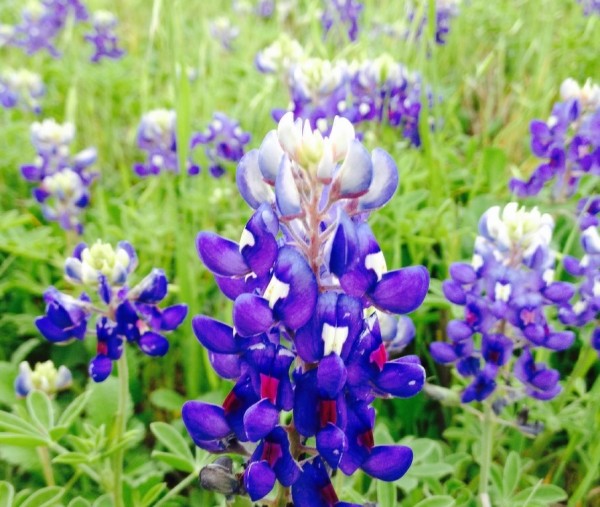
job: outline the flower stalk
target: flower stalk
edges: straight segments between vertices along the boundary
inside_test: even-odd
[[[482,507],[490,507],[491,503],[489,493],[489,486],[490,474],[493,450],[493,442],[494,422],[492,408],[490,402],[484,402],[484,415],[482,423],[481,450],[480,472],[479,489],[479,496]]]
[[[129,374],[125,349],[117,363],[118,368],[119,388],[118,409],[115,422],[115,442],[117,446],[122,440],[126,429],[127,419],[126,415],[127,405],[127,401],[129,394]],[[113,469],[114,473],[113,486],[114,503],[116,507],[124,507],[123,492],[124,447],[119,447],[114,456],[113,461]]]

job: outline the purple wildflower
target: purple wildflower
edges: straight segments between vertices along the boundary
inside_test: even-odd
[[[44,337],[53,343],[64,343],[74,339],[83,340],[88,332],[88,323],[92,316],[96,316],[97,355],[90,361],[89,374],[96,383],[105,380],[112,372],[112,363],[120,358],[125,343],[134,343],[148,356],[163,356],[168,352],[169,344],[164,334],[177,328],[187,316],[187,305],[176,305],[162,309],[157,306],[167,296],[167,280],[163,270],[155,269],[131,289],[128,284],[129,276],[137,266],[137,254],[128,242],[120,242],[115,250],[111,245],[98,241],[90,247],[83,243],[77,246],[72,257],[65,261],[65,274],[70,283],[91,286],[97,290],[98,301],[95,305],[85,293],[77,299],[62,293],[52,287],[47,290],[44,296],[47,304],[46,315],[36,319],[36,325]]]
[[[582,5],[585,16],[589,16],[593,14],[600,15],[600,0],[576,0]]]
[[[179,172],[176,133],[176,114],[174,110],[157,109],[144,114],[138,128],[137,137],[137,143],[139,148],[147,153],[147,161],[143,164],[135,164],[134,169],[136,174],[143,177],[158,174],[164,171]],[[188,174],[197,175],[201,169],[189,158],[186,164]]]
[[[359,25],[359,17],[364,7],[362,3],[357,0],[324,0],[324,8],[321,21],[325,38],[332,32],[338,35],[342,33],[352,42],[356,41],[358,37]]]
[[[70,155],[70,146],[74,138],[74,127],[71,123],[59,124],[54,119],[48,119],[41,122],[35,122],[31,128],[32,142],[37,152],[37,157],[34,163],[21,165],[21,173],[26,180],[37,183],[37,187],[33,191],[34,198],[42,205],[42,210],[46,220],[57,221],[64,230],[74,230],[81,235],[83,227],[79,219],[82,210],[88,205],[90,197],[89,187],[97,174],[87,170],[96,160],[97,154],[94,148],[85,149],[74,156]]]
[[[450,30],[450,21],[459,14],[459,6],[462,0],[435,0],[435,40],[436,44],[442,45],[446,43],[448,34]],[[408,8],[408,21],[411,26],[406,32],[405,37],[411,37],[417,40],[421,37],[428,21],[427,16],[427,4],[425,4],[425,12],[420,16],[416,5],[410,4]]]
[[[220,177],[226,172],[225,165],[228,161],[238,163],[244,154],[244,146],[249,143],[251,137],[249,133],[242,130],[238,122],[230,118],[223,113],[215,112],[213,118],[205,132],[198,133],[192,138],[191,143],[192,148],[200,144],[205,146],[205,153],[210,162],[209,171],[212,176],[216,178]]]
[[[373,434],[375,412],[370,405],[376,397],[409,397],[419,392],[426,380],[423,367],[414,355],[389,361],[387,343],[412,339],[389,314],[408,314],[421,304],[429,287],[429,274],[421,265],[388,272],[382,252],[366,221],[367,216],[390,201],[398,185],[397,169],[390,155],[378,148],[371,155],[355,137],[354,126],[346,119],[335,117],[328,137],[288,112],[280,121],[277,130],[269,132],[258,149],[246,153],[237,167],[237,184],[242,197],[255,210],[237,242],[203,231],[197,237],[197,252],[224,294],[233,301],[232,326],[201,314],[192,320],[197,340],[208,349],[210,362],[219,375],[236,383],[221,406],[189,400],[181,412],[189,434],[199,447],[216,453],[249,451],[251,455],[238,487],[228,487],[228,491],[246,491],[254,502],[269,494],[277,481],[285,489],[291,486],[294,505],[350,505],[338,502],[326,465],[350,475],[358,469],[387,482],[399,479],[412,463],[412,450],[403,446],[375,446]],[[292,412],[293,422],[287,426],[280,425],[280,412]],[[297,459],[305,452],[317,456],[300,465]],[[385,323],[385,343],[378,315],[386,314]],[[314,437],[314,448],[307,444]]]
[[[554,223],[549,215],[540,213],[536,208],[528,211],[511,202],[501,210],[498,206],[489,209],[481,218],[472,263],[454,263],[449,270],[451,278],[443,283],[444,294],[450,302],[464,307],[464,318],[449,321],[447,328],[448,342],[436,342],[431,345],[431,354],[438,363],[455,365],[460,375],[472,379],[471,384],[463,391],[462,402],[482,401],[495,393],[512,398],[520,392],[539,399],[550,399],[560,391],[557,373],[533,362],[532,353],[535,346],[557,351],[569,348],[575,338],[572,332],[553,330],[545,315],[547,307],[559,307],[569,301],[574,292],[571,284],[553,281],[555,260],[550,244]],[[511,383],[511,370],[524,387],[520,390]],[[513,353],[517,353],[518,359],[513,362]]]
[[[571,275],[579,279],[575,296],[573,300],[565,303],[559,313],[559,319],[565,324],[577,327],[582,327],[592,322],[595,327],[592,333],[591,346],[600,353],[600,236],[598,232],[598,215],[600,211],[600,197],[596,196],[581,200],[578,207],[580,214],[579,224],[581,233],[580,241],[584,254],[581,259],[570,256],[566,256],[563,260],[566,271]]]
[[[94,53],[90,60],[95,63],[99,62],[102,58],[117,59],[121,58],[124,54],[124,50],[118,47],[118,39],[115,31],[118,21],[113,13],[106,11],[98,11],[93,14],[92,22],[94,31],[86,35],[85,39],[94,45]]]
[[[512,192],[521,197],[537,195],[548,181],[555,180],[552,195],[554,199],[561,200],[571,195],[576,191],[581,177],[587,174],[600,175],[600,88],[589,81],[582,87],[572,79],[567,79],[561,86],[561,101],[554,105],[552,115],[547,122],[535,120],[530,124],[532,153],[545,161],[534,170],[528,181],[513,178],[509,185]]]
[[[39,75],[24,69],[13,70],[9,68],[0,74],[0,104],[5,108],[20,107],[38,114],[42,111],[38,100],[45,94],[45,87]]]

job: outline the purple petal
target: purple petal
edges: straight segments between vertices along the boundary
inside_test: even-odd
[[[182,408],[182,418],[188,432],[194,442],[207,441],[224,438],[232,432],[230,427],[226,420],[223,408],[219,406],[197,401],[187,401]]]
[[[101,382],[105,380],[112,372],[112,360],[104,355],[99,354],[90,361],[88,371],[91,378],[96,382]]]
[[[276,130],[271,130],[265,137],[258,151],[258,164],[261,173],[265,181],[274,186],[282,158],[284,156],[284,152],[279,143],[277,132]]]
[[[161,324],[160,326],[161,330],[170,331],[175,330],[185,319],[187,315],[188,309],[187,305],[183,304],[179,304],[163,309],[161,315]]]
[[[167,353],[169,348],[169,344],[168,340],[164,337],[157,333],[151,332],[146,332],[140,337],[139,342],[139,346],[142,351],[146,354],[150,356],[163,356]]]
[[[563,303],[568,301],[574,294],[574,290],[572,285],[568,283],[564,282],[553,282],[543,290],[543,294],[546,298],[555,303]]]
[[[464,290],[461,285],[456,282],[452,280],[445,280],[442,284],[442,290],[446,299],[452,303],[456,304],[461,306],[466,304],[466,294]]]
[[[391,156],[384,150],[380,148],[376,148],[372,153],[373,178],[369,188],[368,192],[359,198],[358,205],[359,211],[368,211],[383,207],[392,198],[398,187],[399,180],[397,167]]]
[[[249,440],[255,442],[260,440],[265,437],[276,427],[279,422],[279,411],[266,397],[250,407],[244,414],[243,419],[244,429]]]
[[[434,360],[439,363],[446,364],[455,362],[458,358],[454,349],[450,344],[442,342],[435,342],[430,344],[430,353]]]
[[[418,393],[422,388],[425,381],[425,370],[420,364],[402,361],[402,358],[394,361],[390,361],[385,364],[381,372],[375,380],[375,385],[384,392],[397,397],[411,397]]]
[[[209,232],[202,232],[197,235],[196,245],[199,256],[202,261],[209,270],[217,275],[229,277],[236,276],[242,276],[249,273],[250,270],[239,250],[238,244],[230,240],[223,238],[216,234]]]
[[[336,398],[344,386],[346,381],[347,375],[344,363],[340,356],[335,353],[332,353],[320,361],[317,371],[317,382],[320,394],[331,399]]]
[[[243,156],[238,165],[236,172],[236,182],[241,195],[244,199],[252,208],[256,209],[263,203],[272,203],[275,201],[273,192],[269,186],[264,181],[258,163],[259,151],[254,149]]]
[[[279,230],[279,223],[277,218],[270,205],[266,204],[262,204],[251,218],[244,229],[240,243],[240,251],[244,259],[253,272],[260,277],[268,274],[272,267],[277,257],[278,251],[278,245],[276,240],[276,236]]]
[[[413,456],[413,452],[409,447],[401,446],[393,446],[377,446],[372,449],[370,455],[361,467],[366,473],[380,480],[387,481],[395,481],[402,477],[408,470],[412,464]]]
[[[470,284],[475,282],[477,278],[476,272],[475,271],[471,264],[465,263],[457,263],[452,264],[450,268],[450,274],[453,280],[461,284]]]
[[[209,360],[216,373],[223,378],[231,379],[235,379],[239,377],[241,373],[239,356],[232,354],[220,354],[212,352],[208,352]]]
[[[328,423],[322,430],[317,433],[316,441],[316,445],[320,455],[332,468],[337,468],[341,459],[342,454],[348,447],[346,436],[342,430],[331,423]]]
[[[338,222],[338,226],[335,234],[332,243],[329,267],[330,271],[339,278],[343,275],[354,260],[358,249],[358,238],[355,226],[346,213],[340,211]]]
[[[308,322],[315,309],[318,290],[315,276],[302,255],[294,248],[286,246],[280,249],[278,257],[273,270],[273,278],[264,296],[268,298],[276,320],[280,320],[288,327],[292,329],[298,329]],[[271,292],[267,294],[271,288]]]
[[[344,198],[354,198],[359,197],[367,193],[371,184],[373,177],[373,166],[369,152],[365,148],[360,141],[355,139],[350,142],[345,160],[335,175],[332,185],[332,192],[337,196]]]
[[[244,473],[244,486],[252,501],[257,501],[269,494],[275,485],[276,477],[274,472],[269,466],[265,460],[251,463]]]
[[[192,325],[195,334],[202,345],[212,352],[228,354],[236,354],[239,350],[239,346],[233,334],[233,329],[228,325],[206,316],[201,315],[193,318]]]
[[[463,321],[457,320],[452,320],[448,322],[446,329],[446,333],[452,340],[457,341],[463,340],[472,336],[473,334],[473,329]]]
[[[411,312],[420,306],[425,298],[429,287],[429,274],[426,268],[422,266],[413,266],[386,273],[385,273],[370,294],[370,298],[376,306],[383,310],[394,313],[403,314]]]
[[[245,337],[257,335],[265,332],[273,325],[273,313],[267,300],[259,296],[251,294],[241,294],[235,301],[233,308],[233,321],[236,332],[241,336]]]
[[[293,175],[291,161],[286,157],[282,157],[275,183],[275,190],[277,206],[280,212],[282,217],[289,218],[293,218],[301,216],[303,212],[301,204],[300,196],[296,182]]]

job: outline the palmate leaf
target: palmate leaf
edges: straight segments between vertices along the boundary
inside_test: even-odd
[[[59,418],[57,425],[60,426],[70,427],[79,416],[85,408],[87,403],[90,396],[90,391],[87,390],[77,397],[68,405]]]
[[[190,449],[186,441],[176,429],[166,423],[160,422],[153,422],[150,426],[151,431],[156,437],[168,450],[193,464],[194,463],[194,459]]]
[[[47,445],[47,440],[41,436],[37,436],[32,434],[8,433],[0,433],[0,444],[7,445],[23,447],[36,447],[43,446]]]
[[[176,454],[160,451],[152,451],[152,458],[156,459],[168,465],[177,470],[189,473],[193,472],[195,468],[195,464],[180,456]]]
[[[40,489],[31,494],[19,507],[52,507],[56,506],[57,502],[62,496],[64,493],[64,489],[59,487],[54,486]]]
[[[7,431],[17,433],[37,435],[40,433],[37,428],[27,421],[22,418],[8,412],[0,411],[0,431]]]

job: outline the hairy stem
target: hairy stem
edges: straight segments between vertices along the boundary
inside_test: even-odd
[[[45,447],[38,447],[37,451],[41,464],[44,477],[47,486],[54,486],[56,485],[53,473],[49,452],[49,448],[44,446]]]
[[[120,443],[126,430],[126,415],[127,401],[129,393],[129,375],[126,356],[126,348],[124,348],[118,363],[119,391],[118,408],[115,424],[116,431],[115,434],[115,444]],[[124,507],[123,492],[123,477],[124,455],[124,448],[122,447],[115,452],[113,459],[113,487],[114,503],[115,507]]]
[[[482,424],[481,451],[480,466],[479,495],[481,507],[490,507],[491,503],[489,493],[490,469],[491,469],[493,443],[493,434],[494,424],[491,404],[487,400],[484,404],[484,408]]]

